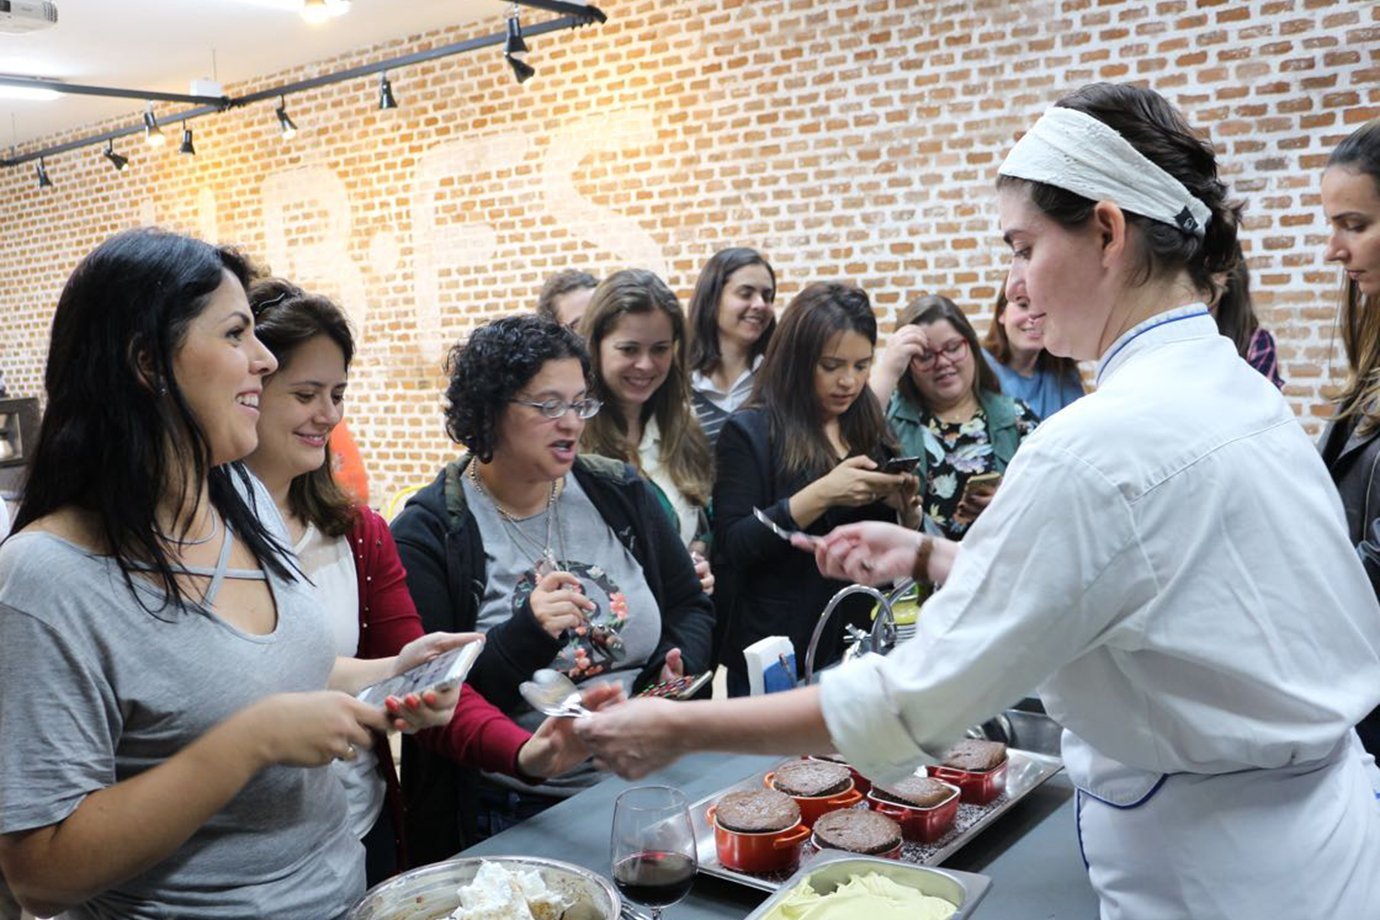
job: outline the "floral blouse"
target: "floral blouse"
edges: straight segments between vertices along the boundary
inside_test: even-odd
[[[937,438],[944,451],[944,459],[930,463],[923,488],[922,501],[925,514],[949,539],[959,540],[973,522],[955,519],[967,479],[976,474],[998,471],[989,434],[986,414],[980,407],[976,414],[964,423],[946,423],[931,415],[925,420],[929,431]],[[1037,426],[1039,419],[1024,401],[1015,400],[1017,409],[1016,426],[1022,440]]]

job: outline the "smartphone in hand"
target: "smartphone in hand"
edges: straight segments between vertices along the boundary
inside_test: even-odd
[[[691,698],[712,679],[712,672],[705,672],[698,675],[688,675],[655,684],[638,693],[637,697],[659,697],[677,700],[686,700]]]
[[[430,690],[440,693],[453,689],[463,681],[483,647],[483,639],[478,639],[449,650],[405,672],[370,685],[356,694],[356,698],[368,704],[383,707],[388,696],[401,698],[412,693],[420,695]]]
[[[974,494],[989,494],[996,491],[1002,480],[1004,474],[994,471],[971,475],[965,482],[963,492],[964,499]]]
[[[884,462],[881,468],[881,472],[889,474],[904,473],[909,473],[914,471],[918,464],[921,458],[919,455],[911,456],[893,457]]]

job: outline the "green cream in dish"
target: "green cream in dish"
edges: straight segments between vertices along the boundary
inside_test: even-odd
[[[825,896],[814,890],[808,879],[801,881],[763,920],[948,920],[957,910],[955,905],[944,899],[928,895],[875,872],[854,877]]]

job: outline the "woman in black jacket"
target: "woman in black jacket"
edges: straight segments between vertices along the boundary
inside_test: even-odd
[[[522,725],[537,725],[542,719],[522,702],[517,686],[542,667],[561,670],[578,683],[593,678],[618,681],[630,695],[655,682],[708,668],[713,613],[688,553],[646,482],[623,462],[577,455],[580,433],[601,404],[589,396],[590,361],[580,339],[568,329],[533,316],[515,316],[482,327],[450,353],[447,431],[470,450],[409,501],[392,526],[414,601],[428,631],[447,623],[465,623],[487,636],[468,682]],[[533,786],[487,773],[474,789],[476,823],[469,828],[461,794],[467,778],[456,765],[409,744],[404,750],[403,786],[408,808],[409,847],[417,861],[451,856],[460,847],[465,829],[488,836],[598,781],[603,775],[588,766]]]
[[[1378,594],[1380,590],[1380,121],[1372,121],[1353,132],[1333,151],[1322,179],[1322,200],[1331,230],[1324,257],[1345,269],[1341,330],[1349,365],[1349,379],[1338,401],[1339,409],[1320,440],[1321,454],[1340,491],[1352,540]],[[1375,710],[1356,727],[1368,752],[1380,757],[1380,709]]]
[[[798,672],[802,671],[809,638],[827,601],[844,583],[824,578],[809,557],[793,549],[753,516],[756,507],[783,528],[823,534],[842,524],[862,520],[917,522],[915,477],[908,473],[885,473],[879,465],[896,453],[880,404],[867,385],[876,339],[876,322],[866,293],[849,285],[819,283],[808,286],[790,303],[768,348],[748,408],[734,414],[723,427],[717,446],[714,535],[719,615],[729,618],[722,659],[729,671],[729,694],[744,695],[748,687],[742,649],[764,637],[785,634],[794,644]],[[840,656],[845,621],[863,622],[871,603],[863,595],[845,601],[821,639],[815,665],[829,664]]]

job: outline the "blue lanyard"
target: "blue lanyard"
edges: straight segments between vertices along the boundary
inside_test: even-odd
[[[1125,348],[1142,335],[1159,328],[1179,321],[1211,315],[1206,308],[1202,310],[1166,319],[1146,325],[1121,342],[1106,359],[1101,362],[1101,366],[1104,371],[1109,367],[1116,356]],[[1102,374],[1098,373],[1097,382],[1099,386]]]

